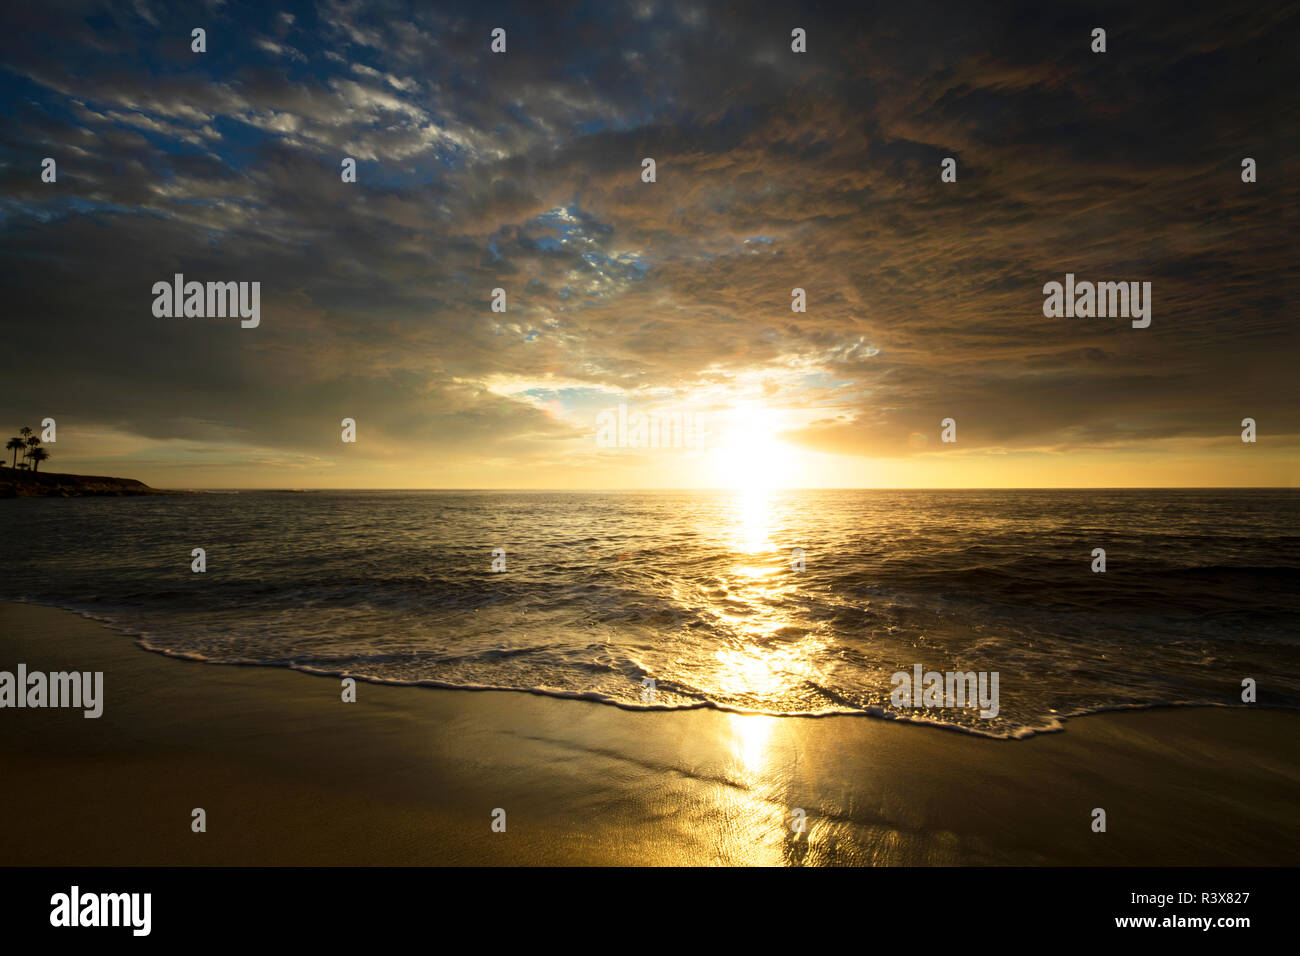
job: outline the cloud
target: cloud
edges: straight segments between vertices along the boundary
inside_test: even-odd
[[[1110,11],[1112,54],[1088,54],[1086,16],[1024,4],[994,14],[962,4],[802,10],[810,52],[789,53],[790,11],[777,6],[576,5],[568,18],[524,7],[509,10],[509,53],[495,57],[486,42],[503,11],[472,5],[412,12],[404,6],[333,2],[284,14],[221,7],[211,14],[208,55],[189,54],[183,27],[163,5],[100,12],[89,4],[57,17],[38,4],[18,4],[1,44],[7,122],[0,134],[0,247],[6,259],[4,328],[12,340],[48,333],[40,362],[13,364],[0,379],[0,413],[20,418],[50,407],[112,433],[162,442],[214,442],[332,461],[339,416],[363,419],[394,461],[415,449],[468,462],[554,460],[557,441],[587,454],[574,426],[593,395],[695,396],[702,404],[761,399],[790,412],[787,443],[842,456],[932,456],[941,418],[956,417],[963,449],[1062,453],[1214,440],[1250,413],[1295,446],[1300,429],[1292,387],[1297,130],[1287,123],[1287,43],[1296,15],[1278,11]],[[159,321],[149,313],[151,283],[173,275],[262,282],[264,324],[254,333],[209,320]],[[1072,271],[1081,278],[1152,281],[1153,325],[1043,318],[1041,286]],[[1241,156],[1260,160],[1260,183],[1240,183]],[[45,155],[59,158],[58,185],[39,182]],[[342,157],[359,160],[357,184],[340,182]],[[939,162],[957,158],[958,183],[940,183]],[[790,312],[793,287],[807,290],[808,313]],[[508,290],[508,313],[488,309],[495,287]],[[657,182],[640,181],[643,157],[656,159]]]

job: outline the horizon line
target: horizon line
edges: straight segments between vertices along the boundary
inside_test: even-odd
[[[842,491],[1074,491],[1273,490],[1300,490],[1297,485],[1196,485],[1178,486],[1156,485],[1132,485],[1125,486],[812,486],[753,489],[714,486],[671,488],[581,488],[565,487],[543,488],[501,487],[403,487],[399,488],[333,487],[185,487],[150,486],[165,491],[261,492],[302,493],[334,492],[495,492],[530,493],[678,493],[719,492],[751,493],[755,490],[765,492]]]

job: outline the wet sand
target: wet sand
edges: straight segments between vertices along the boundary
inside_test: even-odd
[[[644,712],[520,693],[470,692],[359,683],[357,703],[340,702],[340,680],[273,668],[203,665],[143,651],[131,638],[68,612],[24,604],[0,604],[0,669],[104,671],[104,716],[86,720],[79,710],[0,709],[0,865],[345,865],[376,864],[803,865],[1058,864],[1297,865],[1300,857],[1300,714],[1259,709],[1187,708],[1111,713],[1070,720],[1064,732],[1007,742],[868,718],[777,718],[710,711]],[[806,811],[807,833],[795,835],[788,822],[795,807]],[[1091,832],[1092,809],[1107,810],[1107,833]],[[206,810],[207,833],[191,832],[191,810]],[[506,832],[492,832],[492,813],[506,811]]]

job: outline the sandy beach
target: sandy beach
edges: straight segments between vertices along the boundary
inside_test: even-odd
[[[1293,865],[1300,862],[1300,713],[1204,707],[1121,712],[1070,720],[1064,732],[1011,742],[868,718],[778,718],[711,711],[643,712],[521,693],[457,691],[360,683],[357,703],[340,702],[340,680],[273,668],[206,665],[143,651],[129,637],[68,612],[33,605],[0,604],[0,669],[104,671],[104,716],[86,720],[78,710],[0,710],[0,745],[5,771],[0,800],[0,865],[354,865],[364,864],[821,865],[1077,864],[1082,865]],[[794,835],[787,821],[794,807],[807,812],[807,834]],[[1091,832],[1094,807],[1107,810],[1107,833]],[[191,810],[206,810],[207,833],[191,832]],[[492,812],[506,810],[506,833],[492,832]]]

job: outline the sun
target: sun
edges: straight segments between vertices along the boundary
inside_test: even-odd
[[[797,453],[777,438],[781,430],[780,414],[758,402],[745,402],[733,408],[727,415],[719,430],[719,442],[713,452],[712,470],[718,486],[745,492],[756,492],[787,486],[795,471]]]

